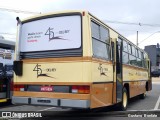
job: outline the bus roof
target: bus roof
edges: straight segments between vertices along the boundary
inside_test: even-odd
[[[62,11],[52,12],[46,13],[35,15],[33,16],[22,20],[22,24],[24,22],[28,22],[29,21],[37,18],[41,18],[50,16],[58,14],[62,14],[66,13],[70,14],[71,13],[82,13],[83,12],[88,13],[88,11],[78,10],[64,10],[66,11]]]

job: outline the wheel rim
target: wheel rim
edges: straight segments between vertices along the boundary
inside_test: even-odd
[[[127,94],[125,93],[123,93],[123,105],[125,109],[127,105]]]

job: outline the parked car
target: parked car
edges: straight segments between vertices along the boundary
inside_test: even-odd
[[[158,71],[152,71],[151,74],[152,77],[159,77],[160,75],[160,70],[156,70]]]

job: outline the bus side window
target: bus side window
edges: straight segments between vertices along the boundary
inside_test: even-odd
[[[92,37],[92,41],[93,57],[94,57],[106,60],[110,60],[111,59],[110,56],[111,58],[110,49],[110,45],[109,32],[108,28],[105,28],[98,24],[92,21],[91,22],[91,27]]]

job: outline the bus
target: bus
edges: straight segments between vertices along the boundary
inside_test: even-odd
[[[45,105],[58,107],[62,107],[84,109],[90,109],[103,107],[118,104],[122,110],[126,110],[127,108],[129,98],[139,95],[141,98],[145,98],[146,92],[152,89],[152,85],[150,71],[150,62],[147,53],[131,42],[107,25],[87,11],[63,11],[53,13],[43,14],[26,19],[21,21],[17,16],[18,27],[17,40],[16,45],[17,43],[15,54],[16,54],[13,68],[15,73],[14,80],[14,90],[12,100],[13,104],[41,105]]]
[[[11,99],[13,92],[13,68],[14,52],[15,42],[9,41],[4,39],[0,39],[0,103],[9,102]]]

